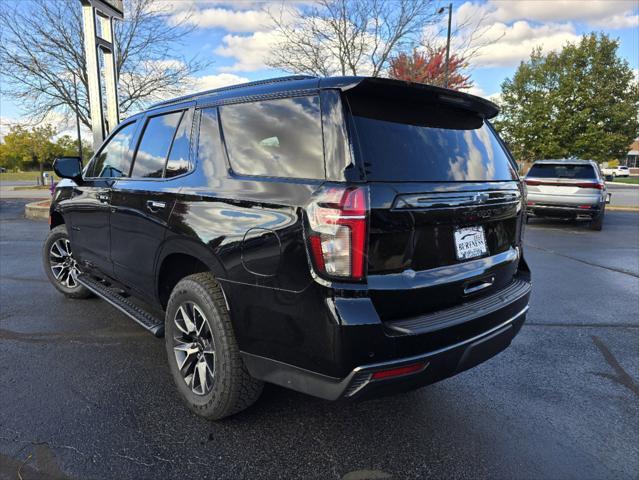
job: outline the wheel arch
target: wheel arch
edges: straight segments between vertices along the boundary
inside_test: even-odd
[[[61,213],[53,209],[50,210],[49,221],[49,225],[50,229],[53,229],[58,226],[61,225],[65,224],[64,218],[63,217]]]
[[[158,257],[156,273],[156,294],[162,308],[166,308],[172,290],[181,279],[192,274],[204,272],[211,272],[215,278],[224,278],[224,270],[221,263],[210,249],[197,242],[189,240],[181,240],[168,243],[164,245]]]

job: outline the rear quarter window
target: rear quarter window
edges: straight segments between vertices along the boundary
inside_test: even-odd
[[[271,100],[222,106],[219,110],[222,129],[232,171],[242,175],[278,177],[302,179],[325,179],[325,173],[319,96],[302,97]]]

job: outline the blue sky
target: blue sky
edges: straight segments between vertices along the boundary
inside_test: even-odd
[[[469,19],[482,18],[483,40],[497,40],[484,48],[473,62],[471,73],[475,86],[473,92],[487,96],[499,93],[501,81],[512,75],[520,61],[527,58],[532,48],[539,45],[546,51],[558,49],[568,41],[577,41],[580,35],[594,31],[606,33],[620,40],[620,54],[627,59],[633,69],[639,68],[639,2],[634,0],[520,0],[500,1],[487,0],[483,1],[453,1],[453,23],[465,23]],[[177,14],[191,7],[195,13],[190,19],[196,27],[186,49],[214,59],[215,63],[206,73],[211,84],[215,85],[220,74],[230,74],[253,80],[283,73],[263,67],[263,60],[267,57],[273,32],[268,29],[268,18],[259,10],[265,3],[246,1],[226,2],[222,1],[190,2],[184,0],[171,3]]]
[[[569,41],[577,41],[580,35],[594,31],[606,33],[620,40],[620,55],[626,58],[636,73],[639,66],[639,0],[513,0],[507,1],[487,0],[453,1],[453,24],[482,18],[482,41],[489,41],[474,60],[470,71],[474,86],[471,93],[487,96],[497,94],[504,79],[512,75],[519,62],[526,59],[534,46],[541,46],[544,51],[556,50]],[[213,64],[194,79],[194,88],[199,90],[250,80],[282,75],[284,72],[267,68],[264,63],[275,41],[273,31],[268,26],[268,18],[263,11],[264,2],[245,0],[162,0],[162,7],[171,12],[167,21],[175,21],[190,11],[189,21],[195,29],[186,36],[180,54],[189,57],[194,55],[214,60]],[[6,96],[1,102],[3,123],[17,121],[26,114]]]

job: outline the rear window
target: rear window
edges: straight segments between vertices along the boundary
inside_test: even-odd
[[[555,178],[596,179],[597,177],[592,165],[566,164],[536,164],[532,166],[527,175],[528,177],[543,178]]]
[[[414,105],[377,99],[356,98],[349,99],[353,122],[359,142],[359,159],[365,169],[368,180],[377,181],[506,181],[515,179],[516,175],[508,156],[492,129],[480,118],[467,112],[433,104]]]
[[[223,106],[219,109],[223,133],[232,170],[236,173],[246,175],[310,179],[325,179],[321,119],[319,96],[304,97],[270,100]]]

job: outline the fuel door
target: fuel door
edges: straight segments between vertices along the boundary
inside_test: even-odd
[[[252,274],[264,277],[272,277],[276,275],[278,271],[281,259],[282,246],[278,234],[273,230],[257,227],[248,230],[245,234],[242,241],[241,255],[243,267]]]

